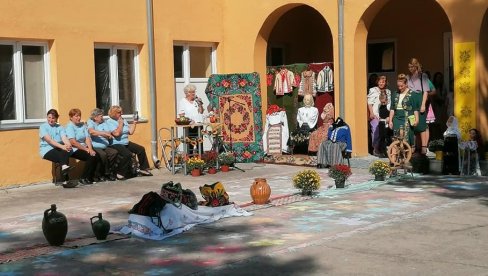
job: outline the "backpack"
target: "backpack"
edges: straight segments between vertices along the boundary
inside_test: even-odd
[[[135,204],[129,212],[129,214],[135,214],[152,217],[157,217],[158,221],[157,226],[162,228],[162,224],[160,216],[160,212],[165,207],[166,201],[157,193],[152,191],[145,194],[138,203]]]

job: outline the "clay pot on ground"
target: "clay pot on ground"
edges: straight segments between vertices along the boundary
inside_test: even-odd
[[[230,169],[229,165],[221,165],[220,168],[221,171],[224,172],[228,172]]]
[[[217,169],[214,167],[210,167],[212,168],[208,168],[208,174],[216,174],[217,173]]]
[[[269,200],[270,195],[271,193],[271,189],[267,182],[265,178],[256,178],[250,188],[250,193],[254,204],[266,204]]]
[[[58,246],[63,244],[65,240],[67,234],[68,228],[68,224],[66,216],[60,212],[57,212],[57,208],[55,204],[52,204],[50,209],[45,210],[42,225],[43,234],[50,245]]]
[[[90,219],[91,225],[92,225],[92,229],[98,241],[99,240],[105,240],[110,230],[110,223],[102,218],[102,213],[98,213],[98,216],[95,216]],[[94,223],[93,219],[95,218],[99,218]]]
[[[201,170],[199,169],[192,169],[191,171],[191,175],[195,177],[200,176],[201,174]]]

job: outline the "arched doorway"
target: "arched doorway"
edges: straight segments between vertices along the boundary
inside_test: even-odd
[[[368,86],[366,79],[372,74],[388,76],[390,90],[396,90],[396,76],[401,73],[408,73],[408,63],[411,57],[415,57],[419,59],[423,67],[423,71],[430,74],[432,83],[434,75],[442,76],[443,80],[436,84],[439,93],[432,98],[436,121],[430,128],[431,139],[441,138],[448,115],[453,113],[453,74],[451,26],[448,18],[442,7],[435,0],[413,0],[409,1],[394,0],[375,1],[364,13],[358,25],[356,33],[356,39],[366,39],[356,47],[364,47],[364,51],[356,51],[357,55],[363,53],[366,57],[365,67],[366,71],[362,87],[356,84],[356,89],[365,91],[365,105]]]
[[[274,80],[269,70],[270,67],[280,67],[284,65],[294,73],[299,80],[301,72],[308,68],[308,64],[329,62],[333,67],[333,40],[331,30],[328,24],[321,13],[312,7],[300,4],[288,4],[277,9],[268,16],[260,30],[256,40],[255,55],[255,62],[257,71],[262,72],[264,65],[268,70],[261,76],[267,76],[265,89],[263,91],[267,100],[262,103],[276,104],[286,109],[287,113],[290,130],[294,129],[296,124],[296,111],[301,105],[301,97],[298,96],[298,88],[293,89],[293,93],[287,94],[283,96],[276,96],[273,89]],[[325,93],[318,93],[315,99],[315,106],[321,111],[327,102],[333,102],[333,92],[327,92]],[[322,124],[320,118],[318,125]]]

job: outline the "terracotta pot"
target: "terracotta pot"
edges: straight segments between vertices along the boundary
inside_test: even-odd
[[[217,173],[217,169],[214,167],[210,167],[212,168],[208,168],[208,174],[216,174]]]
[[[222,172],[228,172],[230,170],[229,165],[221,165],[220,168]]]
[[[435,151],[435,160],[443,160],[443,151]]]
[[[194,169],[191,171],[191,175],[195,177],[200,176],[201,174],[201,170],[199,169]]]
[[[268,201],[271,193],[271,189],[267,182],[265,178],[256,178],[250,188],[250,193],[253,200],[254,204],[266,204]]]

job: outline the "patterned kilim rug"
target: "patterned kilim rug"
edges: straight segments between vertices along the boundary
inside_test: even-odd
[[[315,156],[301,155],[296,154],[298,155],[269,155],[264,157],[263,160],[264,163],[281,164],[290,165],[303,166],[316,167],[317,165],[317,157]]]
[[[264,156],[262,140],[263,125],[262,120],[262,111],[259,73],[230,74],[216,74],[210,76],[205,92],[210,101],[210,106],[219,112],[219,118],[223,125],[222,131],[224,143],[230,145],[232,142],[232,149],[236,156],[237,162],[255,162],[261,160]]]

